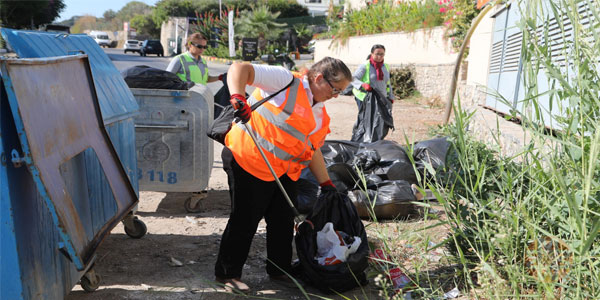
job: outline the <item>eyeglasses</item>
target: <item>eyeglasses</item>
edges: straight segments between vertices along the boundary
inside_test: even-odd
[[[338,95],[343,91],[341,90],[340,90],[333,86],[331,82],[325,77],[323,77],[330,87],[331,87],[332,91],[332,95]]]
[[[197,48],[202,49],[206,49],[209,47],[206,45],[202,45],[198,44],[190,43],[192,45],[196,47]]]

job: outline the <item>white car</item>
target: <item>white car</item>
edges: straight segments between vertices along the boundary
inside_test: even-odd
[[[99,46],[104,47],[110,47],[111,43],[108,33],[101,31],[92,31],[88,34],[98,43]]]
[[[126,40],[123,47],[124,49],[124,53],[131,52],[140,52],[140,47],[141,49],[142,42],[137,40]]]

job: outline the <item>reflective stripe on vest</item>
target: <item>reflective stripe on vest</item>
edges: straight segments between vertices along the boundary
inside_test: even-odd
[[[200,57],[202,64],[201,69],[188,51],[182,54],[178,55],[182,68],[177,74],[179,78],[183,80],[188,82],[192,82],[206,85],[208,78],[208,72],[206,66],[206,61]]]
[[[365,73],[361,79],[362,82],[365,83],[370,84],[370,68],[371,64],[370,61],[367,61],[365,71]],[[362,101],[366,95],[366,93],[359,89],[353,88],[352,92],[356,98]],[[390,84],[389,86],[389,81],[385,83],[387,92],[389,95],[390,89]],[[390,70],[387,64],[384,63],[385,68],[389,71]],[[391,78],[391,73],[390,76]]]
[[[293,180],[297,180],[302,170],[310,164],[315,149],[314,144],[322,144],[329,129],[329,119],[324,108],[322,127],[317,132],[312,133],[316,124],[310,103],[298,74],[296,74],[294,81],[290,87],[282,93],[286,93],[285,102],[278,107],[271,102],[267,102],[253,111],[250,121],[246,125],[240,124],[235,124],[227,135],[225,141],[226,146],[231,150],[237,163],[247,172],[264,181],[273,181],[274,179],[248,132],[253,132],[258,146],[262,148],[273,169],[278,177],[286,174]],[[263,99],[261,90],[257,89],[248,100],[249,105]]]

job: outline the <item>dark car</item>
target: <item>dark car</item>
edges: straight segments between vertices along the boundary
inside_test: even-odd
[[[164,56],[164,51],[162,46],[159,40],[145,40],[142,45],[140,49],[140,56],[145,56],[148,54],[155,54],[158,56]]]

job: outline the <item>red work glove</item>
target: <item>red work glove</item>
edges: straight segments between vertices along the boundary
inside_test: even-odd
[[[250,120],[251,113],[251,109],[246,100],[245,97],[239,94],[233,94],[230,98],[230,102],[234,109],[235,109],[234,113],[234,117],[239,118],[240,121],[245,124],[246,123]]]
[[[389,101],[393,104],[394,104],[394,99],[388,98]]]
[[[218,77],[218,80],[221,81],[222,81],[224,76],[226,73],[222,73],[224,74],[220,74]]]
[[[320,183],[321,190],[321,194],[325,193],[326,192],[337,192],[337,190],[335,186],[331,180],[330,179],[322,183]]]
[[[370,84],[366,83],[364,83],[360,86],[366,91],[372,91],[372,86],[371,88]]]

